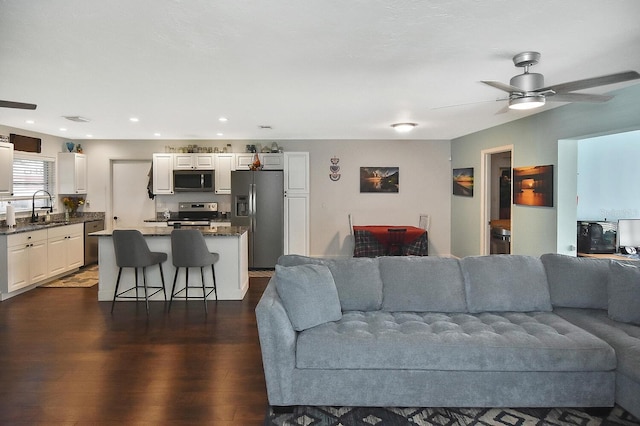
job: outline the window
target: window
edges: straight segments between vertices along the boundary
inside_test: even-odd
[[[55,201],[55,160],[47,157],[22,155],[15,153],[13,163],[13,196],[3,197],[0,203],[0,213],[5,213],[7,204],[10,200],[16,211],[30,211],[32,207],[32,200],[33,196],[36,191],[48,191]],[[49,196],[44,192],[40,192],[36,194],[35,203],[35,208],[49,206]]]

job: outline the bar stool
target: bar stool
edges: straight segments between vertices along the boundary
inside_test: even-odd
[[[217,295],[215,269],[214,265],[219,259],[219,253],[210,253],[208,249],[204,238],[200,230],[194,229],[174,229],[171,234],[171,241],[173,265],[176,267],[169,305],[169,312],[174,298],[180,298],[189,299],[189,267],[200,267],[202,296],[191,296],[191,298],[204,299],[205,313],[207,313],[207,297],[213,292],[217,301]],[[185,267],[185,288],[175,291],[179,271],[181,267]],[[211,265],[213,284],[212,286],[205,286],[203,267]],[[185,295],[178,295],[183,292]],[[194,289],[198,287],[190,287]]]
[[[137,230],[114,230],[112,236],[116,259],[116,263],[119,268],[111,309],[112,314],[113,312],[115,303],[117,298],[131,298],[140,299],[139,293],[139,289],[143,288],[147,315],[149,314],[149,298],[161,291],[164,293],[164,298],[166,301],[166,294],[162,263],[166,261],[168,257],[167,253],[159,252],[151,252],[141,232]],[[135,282],[135,286],[118,293],[122,271],[126,267],[134,268]],[[147,286],[146,273],[146,267],[158,264],[159,266],[162,286]],[[138,268],[142,268],[143,282],[142,286],[139,285],[138,273]],[[135,290],[135,296],[127,296],[124,294]],[[149,294],[150,289],[155,291]]]
[[[406,232],[406,228],[390,228],[387,230],[388,236],[388,249],[387,256],[400,256],[404,254],[404,243]]]

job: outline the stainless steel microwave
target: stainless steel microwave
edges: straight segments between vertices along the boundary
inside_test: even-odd
[[[174,192],[210,192],[214,191],[214,170],[173,170],[174,184]]]

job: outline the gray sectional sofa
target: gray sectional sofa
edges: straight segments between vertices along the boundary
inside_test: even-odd
[[[256,311],[269,403],[273,406],[315,405],[361,406],[478,407],[607,407],[617,403],[640,418],[640,320],[629,306],[618,307],[618,312],[611,311],[612,275],[622,282],[636,273],[640,284],[640,267],[623,265],[615,269],[606,261],[550,254],[537,257],[506,255],[481,256],[458,259],[429,257],[387,257],[326,260],[292,255],[281,257]],[[622,299],[633,300],[627,287]]]

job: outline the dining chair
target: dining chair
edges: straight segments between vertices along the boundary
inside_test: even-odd
[[[147,315],[149,314],[149,298],[161,291],[164,293],[164,300],[166,300],[166,294],[164,277],[162,263],[166,261],[168,257],[167,253],[159,252],[151,252],[141,232],[137,230],[113,230],[112,237],[115,253],[116,263],[119,268],[111,308],[113,314],[116,299],[133,299],[140,300],[140,289],[144,289],[144,297]],[[154,265],[159,265],[162,286],[147,286],[146,267]],[[126,290],[119,292],[119,287],[123,268],[134,268],[135,284]],[[142,267],[143,285],[139,285],[138,270]],[[126,294],[135,291],[135,296]],[[149,294],[149,290],[155,290],[153,293]]]
[[[387,255],[390,256],[402,256],[404,253],[404,243],[406,232],[406,228],[389,228],[387,231],[388,248]]]
[[[219,259],[219,253],[210,253],[201,231],[196,229],[174,229],[171,233],[172,263],[176,267],[168,310],[170,311],[172,302],[174,298],[179,298],[187,300],[191,299],[201,299],[204,301],[205,313],[207,313],[207,298],[213,292],[217,301],[218,299],[217,294],[215,268],[214,265]],[[196,267],[200,268],[201,284],[200,288],[196,287],[189,287],[189,268]],[[185,269],[185,287],[176,292],[176,285],[179,271],[183,266]],[[207,286],[205,282],[204,267],[211,265],[212,277],[212,285]],[[201,289],[202,295],[190,296],[188,291],[191,290]]]

